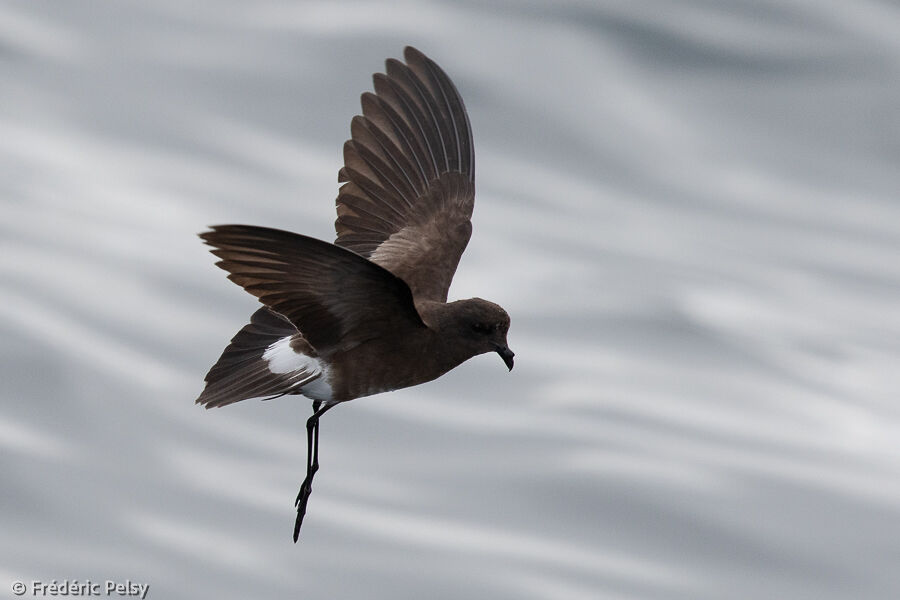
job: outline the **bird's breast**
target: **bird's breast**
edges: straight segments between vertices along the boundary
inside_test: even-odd
[[[331,382],[334,389],[334,400],[341,401],[409,387],[433,380],[457,365],[441,360],[440,356],[436,355],[434,346],[424,337],[402,340],[375,340],[362,344],[351,350],[332,357],[331,364]]]

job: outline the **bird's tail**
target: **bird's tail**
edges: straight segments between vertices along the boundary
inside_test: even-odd
[[[298,330],[285,318],[264,307],[254,313],[249,324],[245,326],[235,335],[218,360],[205,376],[206,386],[195,402],[209,408],[223,406],[245,399],[261,397],[274,397],[297,392],[301,384],[317,377],[318,373],[311,372],[305,375],[301,371],[277,372],[272,370],[272,363],[263,355],[278,342],[299,335]]]

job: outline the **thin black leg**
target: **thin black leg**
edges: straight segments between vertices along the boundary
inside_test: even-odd
[[[322,402],[316,399],[312,405],[314,415],[308,419],[306,427],[307,431],[307,441],[308,443],[306,481],[311,483],[312,477],[312,466],[314,443],[314,437],[317,438],[318,422],[318,415]],[[295,508],[301,500],[302,492],[302,488],[295,501]]]
[[[318,458],[319,418],[335,404],[326,404],[322,406],[322,401],[314,401],[313,406],[314,414],[307,420],[307,434],[308,448],[306,477],[302,483],[295,502],[297,513],[293,534],[293,541],[297,542],[301,525],[304,518],[311,489],[313,478],[319,467]]]

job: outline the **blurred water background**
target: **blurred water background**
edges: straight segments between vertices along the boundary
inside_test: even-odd
[[[0,448],[0,595],[11,598],[10,582],[125,579],[150,584],[149,598],[801,599],[900,598],[900,218],[900,5],[874,0],[495,2],[4,1],[0,6]],[[206,371],[258,304],[219,271],[195,234],[211,223],[247,223],[287,228],[331,241],[341,148],[373,72],[413,43],[445,68],[463,93],[475,132],[478,195],[472,239],[450,293],[453,298],[484,296],[508,308],[517,368],[509,375],[497,356],[480,356],[431,385],[351,402],[323,419],[320,470],[299,545],[290,542],[294,498],[304,470],[306,401],[290,398],[205,411],[193,405]]]

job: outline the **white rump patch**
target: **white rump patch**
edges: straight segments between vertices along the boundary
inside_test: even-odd
[[[332,389],[328,382],[328,369],[319,359],[297,352],[291,347],[290,343],[293,336],[285,336],[268,346],[261,357],[268,362],[268,368],[272,373],[286,376],[291,379],[298,379],[293,387],[299,387],[302,394],[315,400],[332,400]]]
[[[269,345],[263,354],[263,359],[267,361],[269,370],[274,373],[281,374],[292,373],[296,371],[306,371],[311,374],[320,371],[319,361],[312,357],[294,351],[290,344],[292,336],[286,336]]]

